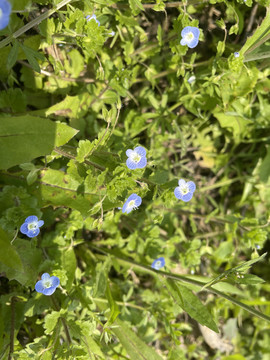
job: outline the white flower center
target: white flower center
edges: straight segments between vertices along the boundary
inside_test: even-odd
[[[157,261],[155,266],[158,267],[162,266],[161,265],[161,261],[159,260]]]
[[[182,194],[182,195],[186,195],[189,191],[189,189],[187,185],[182,185],[181,187],[180,185],[180,190]]]
[[[52,285],[52,283],[50,279],[46,280],[43,282],[44,289],[45,288],[50,288]]]
[[[136,163],[138,163],[141,159],[141,157],[138,153],[134,152],[133,152],[131,156],[130,156],[132,161]]]
[[[135,200],[131,200],[128,204],[128,208],[132,208],[136,207],[135,204]]]
[[[185,39],[187,42],[191,42],[194,38],[194,36],[192,32],[190,32],[185,35]]]
[[[36,230],[38,227],[38,223],[36,222],[31,222],[33,223],[28,224],[28,230]]]

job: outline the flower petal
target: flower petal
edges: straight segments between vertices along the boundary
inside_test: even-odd
[[[135,198],[135,205],[136,207],[140,206],[142,202],[142,198],[140,196],[137,196],[136,200]]]
[[[194,182],[193,181],[189,181],[188,180],[187,185],[189,189],[189,191],[193,193],[196,189],[196,186]]]
[[[182,196],[183,197],[181,190],[180,192],[180,187],[176,187],[174,190],[174,194],[176,198],[182,200]]]
[[[133,150],[129,149],[127,151],[126,149],[126,154],[129,158],[132,154],[133,152]]]
[[[123,206],[122,209],[122,213],[125,213],[129,202],[127,201],[126,201]]]
[[[37,225],[39,226],[37,227],[40,227],[44,225],[44,221],[43,220],[39,220]]]
[[[56,287],[55,288],[59,286],[60,284],[60,279],[58,277],[54,276],[52,276],[51,279],[52,283],[52,287]]]
[[[145,148],[141,147],[143,146],[139,146],[135,148],[134,151],[142,157],[145,157],[146,156],[146,152]]]
[[[184,179],[180,179],[178,182],[179,187],[185,186],[186,185],[186,181]]]
[[[126,164],[129,169],[133,170],[137,168],[137,164],[129,158],[126,160]]]
[[[48,280],[50,277],[51,276],[47,273],[44,273],[41,277],[42,280]]]
[[[137,164],[137,168],[143,168],[147,165],[147,161],[146,157],[142,157],[138,163]]]
[[[35,290],[40,293],[43,293],[43,289],[44,289],[42,280],[39,280],[35,285]]]
[[[185,202],[189,202],[193,196],[193,193],[192,192],[188,192],[188,193],[182,196],[182,200]]]
[[[31,238],[32,238],[38,235],[40,232],[39,228],[35,228],[37,229],[32,229],[28,230],[28,233],[26,235]]]
[[[190,48],[194,48],[198,45],[199,39],[198,39],[194,37],[188,44],[187,42],[188,47]]]
[[[55,292],[56,288],[57,287],[51,287],[49,288],[44,288],[42,292],[44,295],[49,296],[53,294]]]
[[[22,224],[20,228],[20,232],[26,235],[28,232],[28,225],[29,224],[26,223]]]
[[[34,215],[30,216],[29,216],[25,219],[25,223],[29,224],[33,222],[37,222],[38,221],[38,217]]]

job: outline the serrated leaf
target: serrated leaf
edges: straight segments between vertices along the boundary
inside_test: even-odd
[[[46,315],[44,324],[45,330],[45,334],[49,334],[53,331],[56,326],[60,316],[60,312],[54,311],[50,312],[52,313]]]
[[[174,302],[176,303],[185,311],[195,320],[199,322],[202,325],[206,326],[210,329],[218,333],[219,332],[217,326],[212,318],[212,317],[208,310],[200,301],[197,296],[194,295],[193,292],[184,286],[177,283],[171,279],[166,279],[165,284],[167,288],[169,293],[172,297]]]
[[[28,162],[39,156],[49,155],[56,146],[62,146],[72,138],[78,131],[62,123],[57,123],[47,119],[25,115],[26,116],[14,117],[2,117],[0,124],[0,168],[5,169],[18,164]]]

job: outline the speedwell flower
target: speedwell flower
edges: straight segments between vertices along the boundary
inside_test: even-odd
[[[90,15],[88,15],[86,16],[87,22],[91,20],[92,19],[96,20],[95,21],[98,25],[99,26],[100,26],[100,22],[96,19],[96,15],[94,13],[90,18]]]
[[[178,181],[179,186],[175,188],[174,193],[174,194],[176,198],[185,201],[183,202],[187,202],[190,201],[192,197],[195,190],[196,190],[196,186],[194,182],[190,181],[186,182],[185,180],[181,179]]]
[[[45,273],[41,276],[41,280],[38,281],[35,285],[35,290],[38,292],[48,296],[52,295],[55,291],[58,286],[60,285],[60,281],[58,277],[54,276],[49,277],[51,276],[47,273]]]
[[[156,270],[158,270],[163,267],[165,266],[165,261],[164,257],[161,257],[155,260],[154,261],[151,265],[152,268]]]
[[[139,146],[133,150],[129,149],[126,152],[127,157],[128,155],[128,159],[126,160],[126,164],[129,169],[133,170],[139,168],[144,168],[147,164],[146,154],[146,150],[143,147]]]
[[[42,220],[38,220],[37,216],[35,216],[34,215],[26,218],[24,223],[21,225],[20,229],[21,233],[22,233],[31,238],[35,237],[36,236],[40,233],[40,229],[39,229],[44,223],[44,221]]]
[[[130,195],[124,204],[122,210],[123,213],[129,213],[134,209],[136,209],[141,205],[142,201],[141,197],[134,193]]]
[[[186,45],[190,48],[193,48],[197,46],[198,45],[200,32],[199,28],[195,27],[187,26],[182,30],[181,34],[182,38],[180,42],[181,45]]]
[[[187,79],[189,80],[187,80],[189,84],[191,84],[195,82],[196,78],[193,74],[192,76]]]
[[[10,19],[11,8],[11,4],[6,0],[0,0],[0,30],[4,29],[8,24]]]
[[[234,52],[234,57],[237,58],[240,56],[239,52]]]

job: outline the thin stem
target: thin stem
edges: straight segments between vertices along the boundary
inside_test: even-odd
[[[173,279],[177,281],[185,282],[202,288],[206,283],[189,278],[185,276],[173,274],[163,271],[159,270],[155,270],[148,266],[142,265],[135,262],[131,260],[122,258],[122,257],[115,255],[110,251],[106,249],[97,247],[91,244],[90,243],[90,247],[104,254],[108,255],[113,256],[122,262],[134,265],[134,267],[152,274],[158,275],[163,275],[164,277]],[[206,291],[224,298],[229,301],[242,308],[252,314],[266,321],[270,322],[270,317],[243,303],[224,293],[213,288],[210,286],[202,291]]]
[[[68,344],[71,345],[72,343],[72,342],[66,321],[63,317],[60,317],[61,320],[63,325],[67,340]],[[55,310],[59,312],[60,310],[59,306],[54,296],[55,295],[51,295],[50,297],[54,306]]]
[[[57,148],[54,148],[54,151],[61,155],[71,159],[76,160],[76,157],[66,152],[61,149]],[[105,169],[104,167],[92,162],[88,160],[84,160],[84,164],[85,163],[89,165],[93,166],[102,171],[106,170]]]
[[[69,3],[75,0],[63,0],[62,2],[57,5],[54,9],[51,9],[42,14],[35,19],[29,22],[29,23],[22,27],[14,33],[6,38],[0,42],[0,48],[1,48],[7,45],[15,39],[32,28],[37,25],[42,21],[49,17],[58,10]]]
[[[142,307],[131,303],[127,303],[118,301],[115,301],[117,305],[122,306],[134,308],[142,311],[145,311],[146,309]],[[92,298],[92,300],[98,302],[107,303],[109,302],[105,299],[99,298]]]

